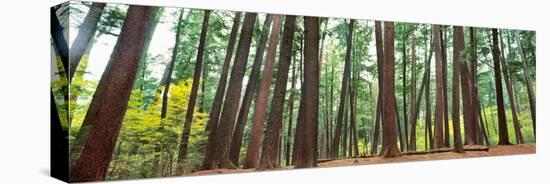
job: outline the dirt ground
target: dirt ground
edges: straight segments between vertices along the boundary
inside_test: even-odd
[[[414,161],[437,160],[451,159],[476,157],[497,156],[507,155],[530,154],[534,154],[536,151],[536,144],[524,144],[522,145],[492,146],[488,147],[469,147],[472,149],[480,149],[475,151],[465,151],[465,153],[446,152],[430,153],[409,153],[393,158],[385,158],[378,156],[369,156],[363,157],[332,160],[323,160],[317,165],[320,167],[328,167],[343,166],[356,165],[377,164],[384,163],[407,162]],[[236,173],[252,172],[256,169],[217,169],[215,170],[205,170],[192,173],[189,175],[208,175],[213,174]],[[279,170],[292,169],[292,166],[277,168],[272,170]]]

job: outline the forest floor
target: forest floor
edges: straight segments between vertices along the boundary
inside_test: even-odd
[[[477,146],[465,147],[465,153],[457,153],[447,150],[441,150],[433,152],[426,152],[406,153],[394,158],[385,158],[378,156],[364,156],[353,158],[345,158],[329,160],[320,160],[318,166],[319,167],[331,167],[340,166],[361,165],[374,164],[387,163],[406,162],[415,161],[438,160],[464,158],[486,157],[490,156],[517,155],[522,154],[534,154],[536,151],[536,144],[521,144],[523,145],[489,146]],[[204,170],[191,173],[191,175],[208,175],[213,174],[236,173],[252,172],[256,169],[216,169],[214,170]],[[281,170],[292,169],[294,166],[283,166],[283,167],[271,170]]]

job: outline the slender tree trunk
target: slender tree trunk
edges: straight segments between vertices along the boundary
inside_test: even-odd
[[[436,71],[436,96],[435,119],[435,148],[441,148],[445,147],[444,140],[444,109],[443,88],[446,86],[443,86],[443,68],[446,66],[443,66],[442,50],[441,33],[440,29],[441,29],[440,25],[434,25],[434,33],[435,55],[436,61],[435,65]]]
[[[518,50],[520,54],[521,58],[525,82],[528,93],[528,98],[529,102],[532,121],[533,131],[535,140],[536,142],[536,98],[533,89],[532,81],[530,76],[526,58],[521,42],[519,34],[520,33],[516,31],[515,36]]]
[[[518,117],[516,108],[516,104],[514,96],[514,92],[512,88],[512,80],[506,59],[505,52],[505,45],[503,41],[502,35],[502,31],[499,32],[499,37],[500,43],[502,67],[506,89],[509,99],[513,121],[515,136],[517,144],[522,144],[524,143],[523,136],[521,130],[520,123]]]
[[[486,131],[486,127],[484,126],[483,121],[481,117],[481,104],[478,93],[477,78],[477,43],[477,38],[475,29],[472,27],[470,27],[470,41],[471,57],[470,66],[471,78],[470,76],[471,84],[472,92],[471,92],[473,100],[473,104],[474,112],[473,110],[474,123],[480,125],[480,130],[478,130],[478,135],[480,131],[483,135],[483,137],[486,137],[486,142],[489,146],[489,142],[487,136],[485,132]],[[478,142],[482,142],[478,139],[477,140]],[[479,119],[475,118],[479,116]]]
[[[285,152],[286,150],[285,159],[285,164],[286,166],[290,165],[291,158],[290,155],[292,135],[292,124],[293,120],[294,104],[295,89],[296,77],[296,72],[297,68],[296,63],[296,52],[294,52],[294,60],[292,63],[292,71],[291,86],[290,95],[288,103],[289,113],[287,134],[286,147]]]
[[[460,86],[462,97],[462,108],[465,131],[466,132],[470,131],[469,134],[465,134],[465,140],[464,145],[470,145],[477,144],[477,140],[476,136],[477,134],[476,130],[477,125],[475,121],[473,102],[471,91],[470,78],[471,74],[465,61],[466,60],[459,54],[465,50],[464,37],[463,28],[456,26],[452,29],[454,30],[453,37],[454,50],[453,55],[453,63],[457,63],[458,75],[461,77],[454,82],[458,82],[460,79]],[[455,146],[455,150],[460,151],[460,149]],[[452,113],[459,114],[458,110]]]
[[[434,37],[435,33],[436,32],[432,31],[430,39],[430,51],[428,59],[428,61],[426,64],[426,72],[427,78],[425,96],[426,96],[425,101],[426,110],[425,113],[425,135],[427,140],[425,142],[427,146],[424,148],[432,150],[434,149],[434,141],[432,133],[433,133],[432,128],[432,114],[431,107],[432,101],[430,97],[430,93],[431,89],[430,85],[431,71],[431,60],[433,53],[433,49],[435,46],[436,41]]]
[[[466,68],[465,63],[460,55],[460,53],[465,49],[464,42],[464,36],[462,27],[453,26],[453,57],[452,96],[452,119],[454,146],[454,151],[460,153],[464,153],[462,142],[460,124],[460,113],[459,115],[460,107],[460,87],[459,81],[462,81],[462,92],[466,91],[464,84],[468,82],[463,76],[467,76],[467,73],[463,73],[458,69],[462,66],[462,69]],[[465,121],[465,125],[469,119],[466,119],[466,115],[469,110],[467,109],[470,101],[468,98],[470,94],[462,93],[464,107],[463,105],[465,115],[464,117]]]
[[[202,67],[204,56],[204,50],[206,43],[205,44],[208,30],[209,20],[211,10],[205,10],[202,25],[199,43],[197,50],[197,55],[194,74],[191,91],[186,112],[185,120],[182,132],[181,139],[179,147],[178,156],[176,166],[176,175],[180,175],[184,173],[184,163],[187,156],[188,146],[188,142],[190,134],[191,127],[193,120],[194,110],[198,91],[201,75]]]
[[[373,136],[371,146],[371,154],[377,154],[378,148],[380,128],[382,121],[382,105],[383,87],[384,89],[383,83],[383,79],[384,75],[383,74],[384,50],[382,36],[382,27],[380,21],[375,21],[375,35],[376,49],[377,61],[378,81],[378,85],[379,89],[377,102],[376,119],[373,123],[374,125]]]
[[[496,82],[495,81],[497,100],[497,107],[499,134],[499,141],[498,145],[510,145],[508,134],[507,122],[506,117],[504,106],[503,94],[502,87],[501,70],[500,65],[500,55],[498,35],[498,29],[492,29],[492,51],[494,63],[495,74],[495,78]]]
[[[296,27],[296,16],[286,16],[285,21],[279,57],[278,69],[276,77],[276,82],[273,94],[269,116],[267,120],[267,125],[264,140],[261,149],[261,156],[259,168],[262,169],[278,167],[276,162],[277,146],[276,142],[279,138],[282,127],[284,105],[284,101],[286,94],[286,88],[288,80],[288,73],[292,55],[293,40]],[[271,83],[272,72],[266,74],[264,71],[264,79],[270,79],[261,82],[264,84],[260,88],[264,88],[265,93],[262,97],[261,103],[257,103],[253,124],[263,124],[266,110],[267,112],[267,103],[269,92],[269,86]],[[257,160],[259,154],[260,137],[258,137],[257,142],[258,151],[249,153],[254,154],[249,156],[247,151],[247,158],[256,158],[255,160],[247,159],[246,167],[248,168],[253,167]],[[270,56],[273,62],[275,60],[277,37],[279,27],[275,27],[277,31],[270,41],[273,46],[273,50]],[[276,25],[281,26],[278,21]],[[258,100],[260,100],[260,95],[258,95]],[[281,20],[279,16],[277,21]]]
[[[176,60],[179,49],[179,44],[181,40],[180,35],[181,37],[182,31],[182,24],[183,20],[182,20],[184,9],[181,9],[179,14],[178,21],[176,29],[175,41],[174,46],[172,52],[172,56],[169,64],[167,67],[167,75],[162,96],[161,113],[160,120],[161,123],[158,131],[163,132],[166,119],[168,105],[168,96],[172,78],[172,76]],[[161,143],[156,143],[154,152],[155,157],[153,163],[153,167],[152,172],[156,173],[159,168],[160,154],[156,154],[161,151]]]
[[[419,93],[417,98],[414,110],[413,118],[410,120],[412,121],[411,126],[410,144],[410,148],[409,151],[416,151],[416,125],[420,110],[420,104],[424,90],[428,91],[429,90],[427,86],[429,80],[430,72],[429,74],[429,69],[425,67],[424,73],[423,75]],[[431,44],[428,43],[430,43],[432,39],[432,35],[430,35],[429,42],[426,42],[425,48],[424,59],[424,65],[428,67],[429,66],[430,66],[433,49]],[[415,76],[413,79],[417,78],[416,77],[416,68],[415,71]],[[430,45],[428,50],[428,44]],[[414,38],[413,41],[414,43]],[[411,52],[414,53],[416,52]]]
[[[410,96],[410,114],[409,123],[407,123],[411,125],[411,134],[416,132],[416,110],[415,106],[416,86],[416,68],[415,59],[416,61],[415,49],[416,43],[415,30],[413,30],[411,34],[412,35],[411,40],[411,63],[410,61],[411,67],[411,76],[410,83],[411,87]],[[411,142],[416,142],[416,135],[415,138],[408,141],[407,147],[407,151],[410,151],[413,144],[414,144],[414,148],[416,151],[416,143]],[[409,138],[408,133],[406,132],[407,134],[406,139]]]
[[[409,34],[408,36],[405,31],[402,31],[407,35],[405,35],[403,41],[403,49],[402,51],[403,55],[402,64],[403,68],[402,77],[402,85],[403,89],[402,93],[403,121],[403,127],[405,135],[406,136],[402,136],[401,128],[399,128],[399,136],[401,148],[401,151],[404,151],[408,149],[408,140],[407,142],[408,134],[408,130],[407,125],[408,121],[407,112],[407,94],[406,85],[407,75],[406,77],[407,69],[407,52],[406,43],[408,39]],[[403,25],[403,29],[405,28]]]
[[[245,93],[244,97],[242,101],[240,110],[238,114],[237,122],[233,133],[233,137],[231,142],[231,146],[229,155],[230,159],[235,166],[239,166],[239,159],[242,140],[246,123],[248,116],[249,111],[256,88],[258,79],[259,81],[260,69],[263,61],[265,48],[266,48],[269,33],[269,29],[271,25],[273,19],[273,15],[268,14],[264,22],[261,35],[259,39],[254,60]]]
[[[139,59],[143,50],[144,41],[151,16],[155,7],[139,6],[130,6],[118,40],[119,49],[113,53],[113,59],[108,64],[92,100],[84,121],[94,125],[91,129],[86,141],[81,155],[70,172],[70,182],[97,181],[105,179],[106,174],[116,142],[135,78],[139,64]]]
[[[101,17],[101,15],[107,3],[92,3],[88,12],[82,23],[79,28],[79,30],[75,39],[72,43],[70,50],[69,57],[69,81],[71,81],[79,64],[82,57],[89,46],[93,36],[94,36],[97,29],[98,23]]]
[[[331,157],[335,158],[339,156],[338,151],[339,146],[340,148],[340,140],[343,122],[342,122],[345,115],[344,110],[347,93],[348,95],[347,91],[349,87],[348,82],[350,78],[351,66],[350,59],[351,61],[351,55],[353,31],[354,20],[350,20],[348,27],[347,44],[346,51],[344,68],[344,72],[342,82],[340,100],[338,108],[337,121],[335,133],[332,145]]]
[[[444,120],[443,119],[444,127],[444,143],[445,147],[449,147],[450,145],[450,133],[448,113],[448,94],[447,92],[448,88],[447,65],[447,32],[442,29],[440,29],[440,33],[442,53],[442,68],[443,82],[442,80],[443,88],[443,106],[444,116],[443,114]]]
[[[210,165],[210,168],[236,168],[229,159],[229,151],[233,133],[237,111],[238,109],[241,92],[242,84],[246,68],[253,31],[257,15],[256,13],[246,13],[241,31],[234,64],[232,70],[228,88],[223,106],[223,110],[221,114],[221,121],[216,130],[215,140],[215,150],[216,152],[213,161]]]
[[[266,64],[264,67],[264,75],[262,81],[261,79],[260,87],[255,105],[254,111],[253,122],[248,144],[244,166],[244,168],[253,168],[257,166],[259,159],[260,153],[261,139],[265,117],[265,113],[267,109],[267,103],[269,95],[269,87],[271,83],[273,70],[273,66],[276,55],[277,46],[278,42],[277,42],[280,30],[281,24],[281,17],[277,15],[274,18],[271,36],[270,35],[269,42],[269,48],[267,54]],[[263,27],[267,30],[270,27]]]
[[[303,168],[316,167],[318,155],[317,148],[318,117],[319,95],[319,21],[317,17],[304,17],[304,84],[302,98],[304,102],[304,121],[297,122],[300,124],[304,124],[304,140],[300,140],[300,142],[304,142],[304,146],[297,149],[297,153],[296,168]]]
[[[237,35],[238,30],[240,26],[241,16],[242,12],[236,12],[234,18],[233,23],[229,37],[228,44],[224,61],[220,77],[214,98],[208,121],[206,127],[206,131],[208,135],[208,140],[207,145],[205,149],[206,155],[203,161],[203,169],[206,169],[211,166],[211,163],[214,158],[215,149],[215,136],[217,128],[226,87],[228,72],[232,58]]]

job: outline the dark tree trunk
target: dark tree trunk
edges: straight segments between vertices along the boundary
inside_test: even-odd
[[[267,120],[265,135],[261,149],[260,169],[278,167],[276,161],[277,147],[276,143],[279,137],[282,127],[284,105],[284,101],[286,94],[286,88],[288,80],[288,73],[291,61],[292,53],[293,40],[296,27],[296,16],[286,16],[284,26],[283,34],[279,56],[279,62],[277,67],[276,82],[273,94],[269,116]],[[267,110],[267,102],[269,94],[269,86],[271,83],[272,70],[268,73],[264,72],[264,79],[261,88],[263,88],[262,103],[257,103],[253,120],[254,124],[258,124],[260,127],[260,131],[263,130],[261,126],[265,120],[265,114]],[[277,36],[279,31],[280,21],[281,17],[279,15],[273,36],[270,40],[270,50],[273,49],[270,53],[270,57],[272,64],[275,59],[276,53]],[[259,154],[259,150],[261,138],[261,133],[258,137],[257,142],[258,151],[249,157],[247,151],[247,158],[256,158],[255,160],[247,159],[247,168],[253,167],[256,162]],[[258,100],[260,100],[260,95],[258,95]]]
[[[319,21],[317,17],[304,17],[304,83],[302,98],[304,102],[304,121],[297,122],[299,127],[301,123],[305,129],[303,129],[305,136],[298,138],[304,138],[304,140],[298,140],[306,145],[297,149],[297,153],[296,168],[302,168],[317,167],[317,162],[318,154],[317,150],[318,120],[319,92]]]
[[[229,38],[225,57],[219,81],[214,98],[209,117],[206,127],[206,131],[208,135],[208,141],[205,150],[206,153],[203,162],[203,168],[207,169],[211,164],[211,163],[214,158],[215,148],[215,135],[218,124],[219,119],[222,105],[225,93],[228,72],[232,58],[233,53],[238,30],[240,26],[241,16],[242,12],[236,12],[235,15]]]
[[[80,157],[70,172],[70,182],[97,181],[104,180],[115,145],[136,75],[149,23],[154,7],[140,6],[130,6],[119,37],[117,41],[119,47],[112,57],[114,59],[109,62],[103,75],[99,83],[85,118],[84,121],[94,125],[91,130],[84,145],[84,148]]]
[[[502,35],[502,31],[500,31],[499,34],[499,39],[500,43],[502,67],[506,89],[509,99],[513,121],[515,136],[517,144],[522,144],[524,143],[523,136],[521,130],[520,123],[518,118],[516,106],[516,102],[514,96],[514,92],[512,88],[512,80],[506,59],[505,52],[505,45],[503,41]]]
[[[51,21],[50,28],[51,36],[55,46],[57,53],[61,60],[63,66],[64,72],[64,74],[68,74],[69,68],[69,50],[68,43],[65,38],[64,35],[64,29],[61,24],[57,15],[57,12],[58,8],[54,7],[53,6],[50,10],[50,17]]]
[[[167,73],[166,80],[164,84],[164,88],[162,96],[161,113],[160,119],[161,123],[159,129],[161,133],[164,129],[165,119],[167,114],[168,104],[168,95],[171,83],[174,67],[179,49],[179,43],[181,39],[180,37],[182,32],[182,20],[184,9],[182,9],[179,14],[176,30],[175,40],[174,47],[172,51],[172,56],[169,64],[167,67]],[[160,158],[160,154],[155,154],[161,151],[161,143],[156,143],[154,152],[155,156],[153,163],[153,167],[152,172],[156,172],[159,168],[158,169]]]
[[[527,64],[527,60],[520,40],[519,32],[516,31],[515,36],[518,50],[520,54],[521,58],[524,76],[524,79],[528,93],[528,98],[529,102],[532,121],[533,131],[535,140],[536,142],[536,98],[533,89],[532,81],[529,73],[529,69]]]
[[[230,145],[235,124],[235,121],[240,99],[242,84],[246,68],[253,31],[257,15],[256,13],[246,13],[241,31],[234,64],[232,70],[228,88],[223,106],[223,110],[221,114],[221,121],[216,130],[215,141],[215,147],[211,147],[216,151],[213,161],[210,165],[210,168],[236,168],[229,159],[229,153]]]
[[[430,150],[434,149],[434,141],[432,133],[433,133],[432,128],[432,114],[431,107],[432,101],[430,97],[430,93],[431,89],[430,85],[431,75],[431,60],[433,53],[433,49],[435,45],[435,38],[433,38],[435,34],[436,33],[432,31],[430,39],[430,51],[428,59],[428,63],[427,61],[425,67],[427,78],[426,82],[425,99],[425,109],[426,107],[425,116],[425,138],[426,150],[430,149]]]
[[[209,20],[211,11],[209,10],[205,10],[202,25],[199,43],[197,50],[197,56],[195,65],[194,74],[191,91],[186,112],[185,120],[182,132],[179,148],[176,166],[176,175],[180,175],[184,173],[184,163],[187,156],[188,146],[188,142],[190,134],[191,127],[193,120],[194,111],[198,90],[200,81],[203,62],[204,56],[204,50],[206,43],[205,44],[208,30]]]
[[[474,126],[473,120],[476,118],[472,116],[473,109],[471,103],[472,101],[470,92],[471,92],[469,83],[470,81],[468,77],[470,76],[467,65],[464,59],[461,55],[465,48],[463,27],[455,26],[453,28],[453,70],[452,103],[453,129],[454,147],[454,151],[460,153],[464,152],[463,150],[460,127],[460,117],[459,110],[460,106],[459,101],[460,96],[459,87],[462,91],[462,96],[464,125],[465,129],[475,130],[470,126]],[[474,139],[465,134],[466,138],[465,144],[473,144]]]
[[[402,51],[403,55],[402,64],[403,68],[402,77],[402,95],[403,119],[403,124],[404,134],[405,136],[402,135],[402,130],[400,127],[399,121],[398,120],[399,139],[401,147],[401,151],[404,151],[408,149],[408,140],[407,142],[408,133],[407,122],[408,124],[407,107],[407,94],[406,85],[407,75],[406,77],[407,69],[407,52],[406,43],[408,39],[408,35],[405,35],[403,41],[403,49]],[[403,32],[406,34],[405,29]],[[405,28],[404,25],[403,28]]]
[[[500,55],[498,35],[498,29],[492,29],[492,52],[494,63],[495,77],[496,83],[495,81],[497,101],[497,106],[499,137],[499,141],[498,145],[508,145],[510,144],[509,140],[507,124],[506,116],[504,107],[504,103],[502,87],[501,71],[500,64]]]
[[[383,108],[382,112],[383,122],[383,142],[382,146],[381,155],[386,158],[391,157],[399,156],[400,154],[399,150],[397,147],[397,133],[398,129],[395,128],[396,123],[397,113],[396,109],[395,88],[395,66],[394,43],[395,32],[394,31],[394,22],[384,22],[384,59],[385,59],[383,67],[384,72],[383,73],[383,85],[384,87],[382,92],[384,95],[382,98]]]
[[[249,78],[244,97],[241,104],[240,110],[238,114],[237,121],[233,135],[230,151],[229,155],[230,159],[235,166],[239,166],[239,159],[242,140],[246,123],[248,116],[249,111],[256,88],[258,79],[259,81],[260,69],[263,61],[264,53],[267,43],[269,31],[270,26],[273,19],[273,15],[268,14],[264,22],[261,35],[259,39],[254,60]]]
[[[377,61],[378,81],[378,85],[379,89],[377,103],[376,115],[376,119],[373,123],[374,125],[373,136],[371,146],[371,154],[377,154],[379,141],[380,126],[382,122],[382,118],[381,113],[382,113],[383,79],[383,73],[384,51],[382,35],[382,27],[380,21],[375,21],[375,33],[376,51]]]
[[[416,62],[415,64],[416,56],[415,51],[416,43],[415,30],[413,30],[411,34],[412,35],[411,42],[411,63],[410,61],[411,67],[411,77],[410,81],[411,85],[410,98],[410,114],[409,123],[407,123],[411,125],[411,132],[410,130],[411,138],[413,133],[417,134],[416,133],[416,114],[417,108],[415,107],[416,85]],[[408,144],[407,145],[407,152],[408,150],[409,152],[414,145],[414,150],[416,150],[416,134],[414,137],[415,139],[410,139],[410,141],[407,140]],[[407,131],[406,133],[406,139],[410,138],[409,137]]]
[[[460,86],[462,97],[462,107],[464,126],[465,137],[464,144],[469,145],[477,144],[477,125],[475,122],[475,116],[473,116],[474,109],[473,106],[473,101],[471,91],[470,81],[471,74],[466,63],[464,59],[460,54],[465,49],[463,28],[455,26],[453,29],[453,43],[454,47],[453,56],[453,63],[457,65],[455,66],[458,71],[459,78],[453,80],[453,84],[460,81]],[[459,110],[452,112],[459,115]]]
[[[98,23],[101,17],[101,15],[106,5],[105,3],[92,3],[88,12],[82,23],[79,27],[79,30],[76,37],[71,46],[69,56],[69,66],[70,64],[69,73],[69,81],[71,81],[79,64],[82,57],[89,46],[93,36],[94,36],[97,29]]]
[[[476,32],[474,28],[470,26],[470,47],[471,53],[470,70],[471,74],[470,78],[471,82],[470,81],[472,93],[471,91],[473,102],[473,106],[474,110],[473,112],[474,122],[477,126],[478,123],[480,128],[478,131],[478,134],[481,133],[485,139],[487,145],[489,145],[489,141],[487,136],[485,132],[486,128],[484,124],[483,125],[483,120],[481,116],[481,105],[478,93],[477,80],[477,41]],[[479,139],[475,141],[481,142]]]
[[[353,35],[353,28],[354,20],[350,20],[348,27],[347,43],[344,68],[344,72],[342,82],[340,100],[338,108],[337,121],[335,133],[332,145],[331,157],[335,158],[339,156],[338,151],[339,153],[340,142],[343,120],[345,115],[344,111],[346,98],[348,93],[347,92],[349,87],[348,83],[350,78],[351,66],[350,60],[351,60],[352,39]]]
[[[281,24],[281,16],[278,15],[274,17],[273,25],[270,38],[269,39],[269,48],[267,53],[266,64],[264,68],[264,75],[260,83],[260,87],[256,101],[255,105],[251,131],[248,144],[248,148],[246,154],[244,168],[253,168],[257,167],[259,159],[260,153],[261,141],[263,130],[265,118],[265,114],[267,110],[267,104],[270,90],[269,88],[271,84],[274,63],[276,55],[278,40]],[[268,26],[266,30],[269,28]]]
[[[448,109],[448,95],[447,90],[448,88],[447,65],[447,32],[442,29],[440,29],[441,46],[442,50],[442,67],[443,83],[442,81],[443,87],[443,106],[444,116],[443,114],[444,120],[443,119],[444,127],[444,143],[445,147],[449,147],[450,145],[450,130],[449,126]]]
[[[292,136],[292,125],[293,121],[294,103],[295,90],[296,76],[296,72],[297,68],[296,63],[296,56],[295,58],[296,53],[294,51],[294,59],[292,67],[292,71],[291,86],[290,95],[288,103],[289,113],[286,142],[286,147],[285,152],[286,150],[285,159],[285,164],[286,166],[290,165],[291,157],[290,153]]]
[[[420,90],[416,99],[415,105],[414,108],[414,113],[411,108],[412,117],[411,120],[412,121],[411,126],[411,130],[409,147],[409,151],[416,151],[416,125],[419,114],[420,108],[420,103],[422,99],[423,94],[429,79],[429,70],[425,69],[424,72],[421,83]],[[428,51],[428,41],[425,47],[424,62],[425,65],[429,66],[430,61],[432,56],[432,49],[431,44]],[[416,73],[415,71],[415,77],[413,78],[416,78]],[[432,39],[430,35],[430,42],[431,40]],[[430,53],[428,58],[428,52]],[[410,97],[414,99],[414,96]]]
[[[435,59],[436,81],[436,88],[435,93],[436,91],[435,122],[435,148],[441,148],[445,147],[444,140],[444,109],[443,88],[446,86],[443,86],[443,68],[446,66],[443,66],[442,50],[441,33],[440,29],[441,29],[440,25],[434,25],[434,35],[435,55],[436,61]]]

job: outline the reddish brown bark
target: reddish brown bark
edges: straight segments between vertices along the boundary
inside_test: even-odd
[[[303,141],[305,146],[297,148],[297,153],[296,168],[305,168],[317,166],[317,160],[318,156],[317,147],[318,123],[319,89],[319,21],[317,17],[304,17],[304,82],[302,98],[304,102],[304,121],[297,122],[300,124],[304,124],[304,139]]]
[[[239,159],[242,140],[246,123],[248,116],[249,111],[259,78],[260,73],[260,69],[263,61],[264,53],[267,43],[269,31],[270,26],[273,19],[273,15],[268,14],[264,22],[261,35],[259,39],[254,60],[250,74],[247,86],[244,97],[242,101],[231,143],[231,146],[229,156],[231,161],[237,166],[239,165]]]
[[[265,119],[265,115],[267,110],[267,105],[273,73],[273,66],[275,61],[279,35],[280,30],[281,26],[281,15],[276,15],[273,19],[273,24],[269,41],[269,48],[267,53],[266,64],[264,67],[264,75],[260,83],[260,89],[259,89],[255,105],[251,132],[250,134],[248,148],[246,154],[244,168],[254,168],[258,166],[258,163],[260,154],[261,138]],[[274,159],[270,158],[269,163],[274,164]]]
[[[444,89],[443,82],[443,67],[442,49],[441,34],[440,29],[441,29],[440,25],[434,25],[434,34],[435,56],[436,83],[436,87],[435,94],[436,92],[435,119],[435,148],[441,148],[445,147],[444,140],[444,116],[443,87]]]
[[[135,78],[137,72],[147,30],[151,16],[154,7],[142,6],[130,6],[118,40],[119,49],[113,53],[112,59],[108,64],[106,70],[102,76],[87,113],[84,121],[94,125],[91,130],[85,144],[81,155],[72,169],[70,173],[70,182],[97,181],[104,180],[116,142]]]
[[[497,101],[498,127],[499,133],[499,140],[498,145],[508,145],[510,144],[509,140],[507,124],[506,116],[504,107],[504,103],[502,85],[501,71],[500,64],[500,55],[498,35],[498,29],[492,29],[492,53],[494,64],[495,82],[495,86]]]
[[[383,78],[383,74],[384,48],[383,46],[381,21],[375,21],[375,33],[376,51],[377,61],[378,81],[378,85],[379,89],[377,102],[376,115],[376,119],[373,123],[373,130],[371,148],[371,154],[377,154],[378,150],[380,127],[382,120],[381,114],[382,110],[382,102]]]
[[[265,135],[261,149],[261,158],[259,167],[260,169],[278,167],[276,160],[276,156],[278,147],[276,143],[279,137],[282,127],[284,101],[286,94],[286,89],[288,78],[288,73],[292,55],[293,40],[296,27],[296,16],[286,16],[285,19],[283,35],[280,48],[278,68],[276,76],[276,82],[273,94],[269,116],[267,120]],[[267,110],[267,94],[265,96],[265,101],[262,108],[264,112],[258,111],[265,116],[265,110]],[[258,121],[264,121],[264,117],[260,119],[258,116]],[[274,61],[275,54],[274,50],[272,58]],[[266,89],[266,93],[270,92]]]
[[[463,89],[462,90],[463,103],[464,123],[465,129],[472,128],[467,126],[473,125],[472,118],[474,118],[471,113],[473,110],[471,106],[469,79],[468,78],[470,74],[467,67],[463,57],[459,54],[465,50],[463,27],[453,26],[453,74],[452,97],[452,115],[454,146],[454,151],[461,153],[463,152],[462,139],[461,139],[459,106],[460,97],[459,88]],[[473,141],[472,137],[465,139],[470,139],[470,141]],[[460,84],[463,87],[459,87]],[[468,141],[465,142],[468,144]]]
[[[214,158],[213,159],[213,154],[215,151],[215,135],[218,124],[219,119],[225,91],[228,73],[233,54],[236,39],[238,30],[240,26],[241,18],[241,12],[236,12],[233,21],[233,23],[229,37],[228,44],[224,61],[220,77],[214,98],[209,117],[206,127],[206,131],[208,135],[208,140],[207,145],[205,149],[205,157],[203,161],[203,168],[209,167],[211,162]]]
[[[383,108],[382,107],[383,127],[383,141],[381,153],[382,157],[392,157],[399,156],[400,152],[397,146],[397,132],[396,125],[397,121],[395,91],[395,70],[394,39],[395,35],[393,22],[384,22],[384,63],[383,68],[384,72],[383,89],[382,94],[385,94],[382,98]]]
[[[245,16],[242,27],[234,63],[232,70],[228,88],[223,106],[223,110],[221,114],[220,123],[217,128],[215,138],[215,142],[216,152],[213,160],[210,165],[210,168],[236,168],[229,159],[229,153],[230,145],[235,124],[235,121],[240,99],[242,84],[246,68],[252,36],[257,15],[256,13],[246,13]]]

